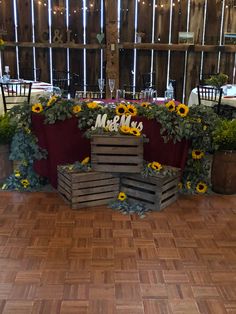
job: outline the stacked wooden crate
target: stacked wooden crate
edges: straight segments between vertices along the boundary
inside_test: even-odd
[[[168,176],[161,173],[154,176],[143,177],[140,173],[143,171],[143,137],[139,137],[122,135],[94,135],[91,140],[91,164],[93,171],[89,172],[82,172],[71,170],[67,167],[63,166],[58,166],[58,191],[70,204],[73,209],[107,204],[112,200],[116,199],[119,191],[125,192],[131,202],[139,202],[145,204],[148,209],[157,210],[161,210],[176,200],[178,196],[178,185],[180,174],[180,169],[170,167],[172,170]]]

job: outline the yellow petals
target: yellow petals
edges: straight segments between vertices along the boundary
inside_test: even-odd
[[[141,136],[141,131],[140,133],[139,129],[135,128],[130,128],[130,134],[137,136]]]
[[[33,111],[31,112],[39,113],[43,111],[43,107],[41,103],[37,103],[33,105],[31,109]]]
[[[127,111],[128,109],[127,113],[128,115],[135,116],[137,115],[137,108],[133,105],[129,104],[128,106],[127,104]]]
[[[204,182],[200,181],[197,185],[196,187],[196,191],[199,193],[206,193],[206,192],[208,188],[208,187]]]
[[[188,106],[187,106],[183,104],[179,104],[176,108],[176,111],[179,116],[183,117],[187,116],[187,115],[189,111],[189,110]]]
[[[205,155],[203,151],[199,150],[192,150],[192,158],[195,159],[201,159]]]
[[[168,108],[168,109],[170,112],[175,111],[176,107],[175,102],[172,100],[168,102],[164,105]]]
[[[123,201],[127,198],[126,194],[124,192],[120,192],[118,196],[118,200]]]
[[[122,116],[120,115],[125,115],[126,114],[128,110],[126,106],[127,105],[121,104],[119,104],[116,108],[115,110],[117,115]]]
[[[98,103],[96,102],[89,102],[88,104],[87,102],[87,107],[90,109],[94,109],[98,108]]]
[[[129,126],[123,125],[120,127],[120,131],[125,134],[129,134],[131,129]]]
[[[80,105],[75,105],[75,107],[74,105],[72,109],[74,113],[79,113],[82,109]]]
[[[83,165],[85,165],[89,163],[90,159],[90,157],[87,157],[85,158],[81,161],[82,166]]]

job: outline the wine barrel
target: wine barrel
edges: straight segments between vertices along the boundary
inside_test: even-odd
[[[0,182],[2,182],[12,173],[13,169],[13,162],[9,160],[9,145],[0,145]]]
[[[214,192],[222,194],[235,194],[236,192],[236,151],[219,151],[214,154],[213,159],[211,175],[212,189]]]

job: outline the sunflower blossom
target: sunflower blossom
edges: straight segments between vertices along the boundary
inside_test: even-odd
[[[85,157],[87,158],[84,158],[81,162],[82,165],[87,165],[89,163],[90,157]]]
[[[141,136],[141,131],[140,133],[139,129],[135,128],[130,128],[130,134],[134,135],[138,137],[139,136]]]
[[[188,106],[187,106],[183,104],[179,104],[176,109],[177,114],[182,117],[188,116],[187,115],[189,111],[189,110]]]
[[[129,126],[123,125],[120,127],[120,131],[125,134],[129,134],[131,129],[130,128]]]
[[[195,159],[199,159],[203,158],[205,154],[204,153],[203,151],[199,150],[192,150],[192,158]]]
[[[151,163],[151,167],[153,170],[160,171],[162,169],[162,165],[158,162],[154,161]]]
[[[128,106],[127,104],[127,111],[128,109],[127,113],[128,115],[135,116],[137,115],[137,108],[133,105],[129,104]]]
[[[196,191],[199,193],[206,193],[206,192],[208,188],[208,187],[204,182],[200,181],[197,185],[196,187]]]
[[[41,103],[35,103],[32,107],[32,109],[31,107],[32,112],[39,113],[43,111],[43,107]]]
[[[88,104],[87,102],[87,107],[90,109],[94,109],[98,108],[98,103],[94,102],[89,102]]]
[[[171,101],[167,102],[165,105],[170,112],[175,111],[176,107],[175,103],[172,99]]]
[[[56,96],[52,96],[48,101],[46,105],[49,107],[50,106],[54,103],[56,102],[57,98]]]
[[[117,116],[118,115],[121,116],[121,115],[125,115],[126,114],[128,110],[126,106],[127,105],[121,104],[120,104],[116,107],[115,111]]]
[[[124,192],[120,192],[118,196],[118,200],[123,201],[127,198],[126,194]]]
[[[20,181],[23,187],[26,188],[29,186],[29,181],[27,179],[23,179]]]
[[[144,102],[140,104],[141,107],[148,108],[150,107],[150,103],[148,102]]]
[[[75,107],[74,105],[72,109],[74,113],[79,113],[82,109],[80,105],[75,105]]]

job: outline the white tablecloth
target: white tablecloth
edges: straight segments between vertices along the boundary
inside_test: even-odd
[[[224,105],[228,105],[236,108],[236,85],[227,85],[223,87],[224,93],[228,92],[227,93],[227,95],[223,95],[222,97],[221,104]],[[189,107],[193,105],[194,104],[198,104],[198,99],[197,88],[194,88],[191,92],[189,98],[188,105]],[[209,106],[213,106],[211,105],[215,104],[210,101],[207,101],[203,100],[200,102],[204,105]]]
[[[31,91],[31,95],[30,102],[33,103],[37,102],[39,98],[48,88],[52,87],[53,86],[49,83],[43,82],[33,82]],[[1,93],[1,87],[0,89],[0,114],[3,114],[4,110],[3,109],[3,101]],[[16,96],[14,100],[17,103],[18,100]],[[25,81],[28,82],[30,81]]]

